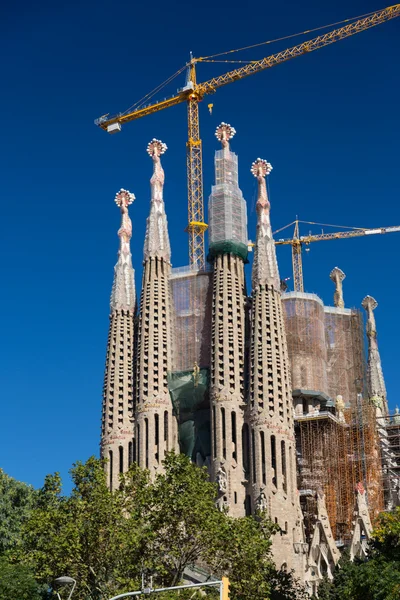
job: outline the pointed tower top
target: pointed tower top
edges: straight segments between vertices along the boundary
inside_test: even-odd
[[[367,311],[367,336],[372,337],[376,337],[376,326],[375,317],[373,312],[378,305],[377,301],[371,296],[368,295],[363,299],[362,304],[363,308]]]
[[[257,213],[257,233],[252,274],[253,291],[259,285],[269,284],[274,286],[276,290],[280,290],[280,280],[275,250],[275,244],[273,239],[270,221],[270,203],[269,203],[265,178],[272,170],[272,165],[265,160],[259,158],[251,165],[251,172],[258,182],[258,196],[256,205]]]
[[[111,296],[110,305],[112,310],[118,310],[125,309],[134,310],[136,301],[134,279],[134,271],[132,266],[130,244],[130,240],[132,236],[132,223],[128,211],[128,207],[135,199],[134,194],[122,188],[116,195],[114,200],[121,212],[121,225],[118,231],[118,235],[120,239],[120,245],[117,263],[114,268],[114,278]]]
[[[221,142],[223,148],[229,149],[229,141],[233,138],[236,133],[236,129],[229,124],[222,122],[216,129],[215,135],[217,139]]]
[[[166,144],[159,140],[153,138],[147,146],[147,152],[153,161],[153,173],[150,181],[151,187],[151,201],[150,214],[147,220],[147,224],[144,248],[144,261],[151,257],[159,257],[169,262],[171,254],[167,223],[163,197],[163,190],[165,177],[160,158],[165,152],[167,148]]]
[[[336,267],[330,272],[330,278],[335,284],[334,303],[335,307],[341,308],[345,307],[343,296],[343,288],[342,283],[346,276],[342,270]]]
[[[378,305],[377,301],[372,296],[367,296],[362,300],[362,305],[367,313],[367,324],[366,331],[368,339],[368,362],[367,377],[369,396],[378,408],[383,409],[384,415],[388,412],[386,388],[383,373],[378,345],[375,317],[373,312]]]

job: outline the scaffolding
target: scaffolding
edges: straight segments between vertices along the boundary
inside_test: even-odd
[[[228,252],[239,255],[243,260],[247,259],[248,248],[247,217],[246,203],[238,184],[238,156],[227,147],[215,152],[215,185],[213,185],[208,205],[209,233],[209,258],[213,258],[217,253]]]
[[[351,538],[356,485],[361,482],[366,489],[368,505],[372,522],[376,519],[383,506],[382,472],[379,440],[376,427],[375,407],[359,395],[356,404],[335,413],[334,409],[322,411],[317,414],[296,416],[298,468],[298,484],[303,508],[305,528],[308,541],[311,541],[317,512],[317,491],[325,494],[326,506],[333,534],[338,546],[349,545]]]
[[[199,368],[209,368],[210,364],[211,322],[210,323],[212,294],[211,270],[194,271],[190,266],[171,269],[170,281],[175,317],[175,344],[173,362],[173,371],[193,371],[196,364]]]
[[[174,348],[172,370],[169,374],[169,388],[172,401],[178,421],[180,450],[199,464],[205,464],[211,452],[210,417],[208,388],[209,379],[211,332],[212,272],[208,270],[194,270],[189,266],[172,269],[170,277],[171,294],[174,308]]]

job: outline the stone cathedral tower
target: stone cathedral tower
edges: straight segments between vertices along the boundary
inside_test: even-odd
[[[108,338],[103,395],[101,451],[101,456],[107,460],[107,476],[110,489],[115,489],[119,484],[119,474],[126,471],[133,458],[134,449],[133,436],[134,401],[133,396],[134,321],[136,300],[134,278],[134,272],[130,248],[130,241],[132,234],[132,225],[128,212],[128,206],[134,201],[134,195],[122,188],[115,197],[116,204],[120,207],[122,218],[121,226],[118,232],[120,243],[117,263],[114,269],[114,277],[110,305],[110,322]]]
[[[362,300],[362,305],[367,314],[367,327],[366,331],[368,340],[368,358],[367,381],[368,390],[370,399],[375,403],[378,411],[378,416],[387,415],[388,411],[387,393],[383,373],[377,339],[377,332],[374,311],[378,305],[377,301],[372,296],[367,296]]]
[[[219,489],[218,503],[229,508],[229,513],[235,516],[245,516],[245,493],[241,436],[245,402],[245,317],[246,291],[244,271],[244,262],[247,257],[247,227],[246,204],[238,184],[238,157],[229,149],[229,141],[235,134],[234,128],[223,122],[217,129],[216,134],[222,145],[222,149],[215,154],[215,181],[209,201],[209,243],[210,257],[213,261],[213,284],[211,326],[211,382],[210,386],[212,459],[211,464],[212,477],[217,481]]]
[[[144,246],[144,264],[139,317],[137,355],[136,406],[136,461],[141,467],[150,469],[152,473],[161,468],[165,453],[173,449],[178,451],[177,426],[168,387],[168,375],[171,371],[174,348],[173,311],[169,281],[171,270],[171,252],[163,197],[164,173],[160,158],[167,148],[161,141],[154,139],[149,144],[147,150],[153,161],[153,174],[151,180],[151,201]]]
[[[301,513],[296,480],[295,443],[291,385],[288,354],[280,286],[280,281],[270,221],[270,209],[265,178],[272,168],[265,160],[258,159],[253,164],[251,170],[258,182],[257,217],[257,231],[252,276],[252,299],[250,337],[249,400],[246,413],[245,443],[249,465],[249,481],[247,489],[253,508],[266,509],[271,519],[279,524],[284,533],[276,536],[273,541],[273,552],[278,567],[284,565],[300,574],[302,570],[303,535]]]

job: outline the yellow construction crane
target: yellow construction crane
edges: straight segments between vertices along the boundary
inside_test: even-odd
[[[285,229],[291,225],[294,225],[294,233],[293,238],[285,239],[279,239],[275,241],[276,245],[292,245],[292,263],[293,269],[294,291],[303,292],[304,290],[302,259],[302,250],[304,246],[308,246],[312,242],[327,240],[344,239],[379,234],[383,234],[395,232],[400,232],[400,226],[394,226],[383,228],[350,228],[346,231],[340,231],[328,233],[314,234],[309,234],[304,236],[300,236],[299,227],[299,222],[314,225],[322,225],[317,223],[296,220],[278,231]]]
[[[199,103],[205,95],[214,93],[220,87],[277,65],[294,58],[321,48],[400,16],[400,3],[379,11],[370,13],[357,20],[347,19],[341,23],[348,23],[344,26],[262,59],[248,62],[240,67],[201,83],[197,83],[196,64],[202,62],[214,62],[211,56],[199,58],[191,57],[190,61],[179,73],[187,69],[186,85],[170,98],[133,109],[113,116],[105,115],[96,120],[95,124],[110,133],[119,132],[123,124],[141,118],[183,102],[187,102],[188,120],[187,162],[188,196],[188,212],[189,254],[191,267],[201,270],[205,265],[205,257],[204,236],[207,226],[204,220],[202,159],[202,146],[199,127]],[[230,51],[218,55],[234,52]],[[213,106],[209,105],[209,111]]]

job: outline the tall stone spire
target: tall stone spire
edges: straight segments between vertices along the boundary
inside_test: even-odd
[[[162,469],[162,462],[166,452],[173,449],[178,452],[177,425],[168,388],[168,374],[171,370],[173,349],[172,308],[169,281],[171,267],[170,260],[170,248],[163,196],[164,174],[159,157],[166,151],[166,145],[160,141],[153,139],[146,149],[153,161],[153,174],[151,180],[151,202],[144,247],[144,262],[138,332],[136,416],[136,460],[140,467],[150,469],[152,474]]]
[[[257,229],[252,274],[252,283],[254,289],[259,285],[273,285],[275,289],[279,289],[280,281],[275,249],[275,245],[272,234],[270,219],[270,204],[268,199],[266,183],[265,177],[271,172],[272,166],[266,161],[259,158],[252,165],[251,171],[258,182],[258,197],[256,205],[257,217]]]
[[[154,139],[148,144],[147,151],[153,161],[153,174],[150,181],[151,187],[151,198],[150,213],[147,222],[146,233],[144,247],[144,261],[151,257],[158,257],[166,261],[170,262],[171,254],[167,220],[163,197],[163,189],[165,177],[160,158],[163,153],[167,150],[167,145],[158,140]]]
[[[346,276],[342,270],[336,267],[330,272],[330,279],[334,282],[335,286],[334,301],[334,306],[339,308],[343,308],[345,307],[343,295],[343,285],[342,283]]]
[[[237,164],[237,156],[229,149],[229,141],[235,133],[234,128],[224,122],[217,128],[216,135],[222,145],[222,150],[215,152],[215,181],[209,201],[210,247],[210,257],[213,261],[212,331],[211,348],[211,382],[210,389],[211,411],[212,449],[211,469],[213,478],[218,484],[219,493],[217,502],[220,507],[227,507],[231,516],[243,516],[245,512],[245,497],[242,446],[241,442],[245,396],[245,313],[246,295],[244,271],[244,261],[247,255],[247,228],[246,205],[238,185]]]
[[[134,195],[122,188],[115,197],[115,201],[121,212],[121,226],[118,232],[120,245],[117,262],[114,269],[114,277],[110,305],[111,310],[104,380],[101,443],[101,456],[106,459],[107,479],[110,488],[115,489],[119,483],[119,475],[127,470],[133,459],[134,451],[134,441],[133,370],[134,344],[134,323],[136,302],[134,276],[130,246],[130,241],[132,234],[132,225],[127,208],[135,199]]]
[[[376,300],[370,296],[366,296],[362,302],[363,307],[367,313],[367,326],[366,330],[368,341],[368,360],[367,381],[370,398],[381,410],[384,415],[388,413],[387,395],[377,340],[377,335],[376,324],[374,315],[374,311],[378,304]]]
[[[132,259],[130,247],[130,242],[132,235],[132,223],[128,211],[128,207],[135,200],[135,196],[122,188],[115,197],[116,204],[120,207],[121,213],[121,226],[118,231],[118,235],[120,239],[120,246],[118,256],[118,260],[114,268],[114,278],[110,303],[111,310],[126,309],[134,309],[136,300],[134,277],[134,271],[132,265]]]
[[[296,483],[295,442],[290,371],[278,269],[269,217],[269,204],[266,192],[265,176],[272,170],[270,164],[258,158],[251,167],[251,172],[258,180],[257,223],[257,233],[252,278],[253,283],[250,334],[249,398],[246,412],[244,434],[245,464],[248,475],[247,493],[252,512],[258,509],[267,511],[271,519],[279,524],[284,533],[273,537],[273,554],[278,568],[285,564],[289,569],[295,569],[298,576],[302,575],[304,546],[300,506]]]

